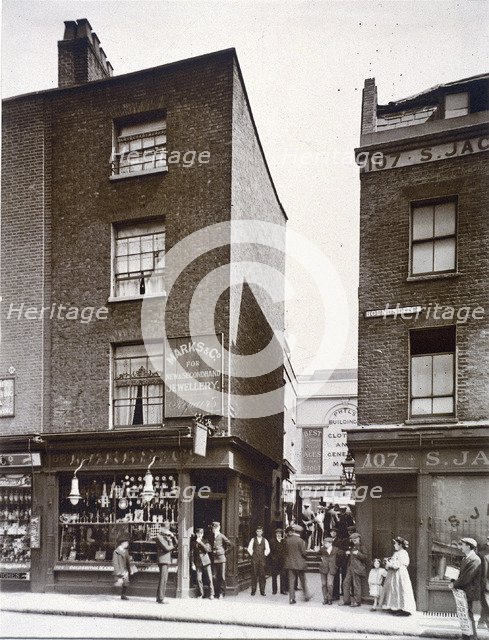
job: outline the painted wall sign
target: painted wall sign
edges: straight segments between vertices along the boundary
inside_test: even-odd
[[[30,544],[31,548],[35,548],[37,549],[41,547],[41,519],[39,515],[32,515],[30,521]]]
[[[440,472],[444,470],[485,469],[489,468],[489,449],[481,450],[443,450],[439,449],[421,453],[413,453],[409,451],[372,451],[357,454],[355,462],[356,473],[360,473],[364,470],[414,469],[418,468]]]
[[[0,416],[5,417],[14,416],[14,378],[8,378],[6,379],[0,379]]]
[[[30,580],[30,572],[16,571],[0,571],[0,580]]]
[[[218,368],[222,368],[222,346],[218,349],[209,345],[206,335],[190,337],[172,338],[168,340],[171,350],[165,357],[165,416],[169,418],[182,417],[191,417],[198,413],[206,415],[222,415],[222,373],[215,369],[202,359],[201,354],[205,354],[208,359],[215,362]]]
[[[6,475],[0,475],[0,487],[31,487],[31,479],[30,475],[16,474],[10,474]]]
[[[351,405],[343,405],[338,407],[329,415],[324,435],[325,439],[323,462],[323,475],[340,477],[342,473],[342,468],[341,464],[345,459],[348,453],[347,440],[347,434],[342,430],[348,427],[353,427],[357,426],[357,408]]]
[[[429,162],[445,160],[458,157],[465,157],[489,150],[489,136],[485,135],[420,148],[392,153],[362,151],[357,153],[356,158],[356,162],[360,167],[362,173],[392,169],[402,167],[429,163]]]
[[[303,438],[302,449],[302,473],[307,474],[322,474],[323,438],[323,428],[319,427],[320,428],[303,428],[302,431]]]
[[[41,462],[40,453],[34,452],[32,453],[16,453],[4,454],[0,455],[0,466],[3,467],[8,466],[23,467],[40,466]]]

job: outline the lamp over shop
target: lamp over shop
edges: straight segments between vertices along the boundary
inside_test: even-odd
[[[144,486],[141,494],[141,498],[144,503],[147,503],[151,501],[155,495],[153,481],[153,476],[150,470],[151,467],[154,463],[156,459],[156,455],[148,466],[148,468],[144,477]]]
[[[79,481],[76,474],[81,468],[86,460],[87,459],[83,459],[78,467],[75,471],[71,483],[71,488],[70,493],[68,497],[72,505],[76,506],[82,497],[79,490]]]
[[[346,483],[350,483],[354,482],[355,476],[355,462],[349,450],[345,460],[345,461],[341,463],[343,468],[343,476],[342,480],[345,479]]]

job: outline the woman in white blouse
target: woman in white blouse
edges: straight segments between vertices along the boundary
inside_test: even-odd
[[[393,541],[395,550],[391,558],[385,559],[385,567],[387,571],[381,602],[382,608],[390,610],[394,615],[410,615],[416,611],[416,605],[412,586],[407,567],[410,561],[407,549],[409,545],[408,541],[398,535]]]

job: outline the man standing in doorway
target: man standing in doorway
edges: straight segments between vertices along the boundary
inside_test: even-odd
[[[455,589],[459,589],[465,592],[468,608],[468,615],[472,629],[472,635],[462,633],[462,640],[476,639],[477,635],[473,611],[473,602],[479,600],[480,596],[480,571],[481,561],[480,557],[476,554],[477,544],[475,540],[471,538],[462,538],[460,541],[460,547],[465,557],[461,564],[459,577],[455,580],[451,581],[450,588]]]
[[[311,598],[308,591],[305,574],[307,567],[306,557],[307,557],[306,545],[304,541],[300,536],[303,530],[301,526],[297,525],[293,525],[291,534],[284,539],[285,551],[284,569],[288,571],[289,603],[296,604],[295,591],[295,584],[297,577],[300,581],[304,596],[305,601],[309,601]]]
[[[256,536],[252,538],[248,546],[247,550],[251,558],[252,575],[251,586],[251,595],[254,596],[256,592],[257,583],[258,581],[261,596],[265,596],[266,574],[266,558],[270,553],[270,547],[268,542],[263,536],[263,528],[259,525],[256,530]]]
[[[224,597],[226,589],[226,552],[232,547],[232,543],[229,540],[220,530],[220,522],[212,522],[212,560],[214,580],[215,597],[222,599]]]
[[[346,554],[348,558],[347,563],[347,570],[345,579],[343,585],[343,601],[342,605],[347,606],[361,606],[362,594],[362,581],[366,576],[366,566],[368,558],[365,550],[360,543],[361,539],[360,534],[354,532],[350,537],[350,547]],[[351,591],[353,591],[353,602],[351,599]]]
[[[197,528],[195,534],[195,539],[191,547],[192,569],[196,571],[197,582],[199,591],[198,598],[203,598],[204,596],[203,574],[205,573],[209,581],[210,593],[209,598],[214,600],[214,590],[211,566],[211,561],[209,555],[212,547],[203,538],[204,529],[200,528]]]
[[[163,523],[159,533],[156,535],[155,540],[157,548],[157,555],[159,570],[159,582],[157,592],[156,601],[162,604],[166,604],[165,597],[169,566],[171,563],[171,552],[177,547],[177,541],[176,536],[170,531],[170,523],[167,519]]]

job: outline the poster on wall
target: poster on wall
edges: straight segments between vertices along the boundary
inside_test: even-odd
[[[198,413],[205,415],[222,415],[223,411],[222,392],[222,374],[220,370],[222,361],[222,346],[217,347],[210,343],[206,335],[188,337],[174,338],[169,338],[170,352],[165,355],[165,414],[166,418],[192,417]],[[213,368],[207,361],[215,362],[217,369]],[[205,354],[206,360],[202,358]]]
[[[323,428],[303,428],[302,432],[303,436],[302,451],[302,473],[307,474],[322,474],[322,459],[323,437]]]
[[[344,462],[348,452],[347,441],[347,434],[342,430],[348,427],[353,427],[357,426],[357,408],[352,405],[346,404],[335,408],[328,417],[324,435],[325,439],[323,463],[323,474],[330,476],[341,476],[342,470],[341,462]]]

